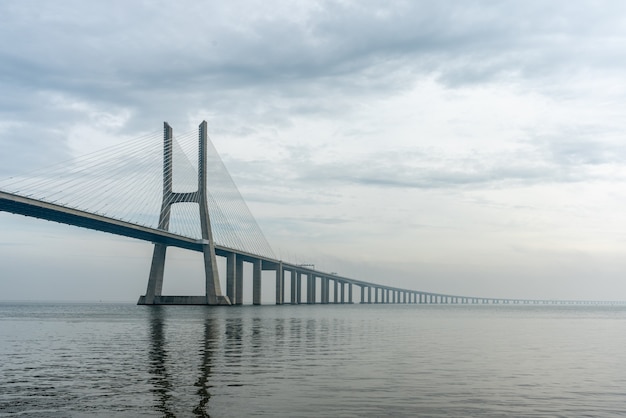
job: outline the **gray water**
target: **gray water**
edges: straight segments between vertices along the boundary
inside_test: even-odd
[[[276,416],[291,417],[345,417],[414,416],[437,417],[500,416],[539,417],[626,416],[626,307],[381,305],[221,307],[136,306],[129,304],[32,304],[0,303],[0,416],[41,417],[95,416],[108,417],[208,416],[215,417]]]

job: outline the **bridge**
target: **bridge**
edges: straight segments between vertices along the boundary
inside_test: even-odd
[[[556,300],[494,298],[438,293],[389,286],[318,270],[312,265],[291,263],[276,258],[207,137],[207,123],[203,120],[198,131],[196,168],[188,159],[188,146],[182,140],[191,135],[185,135],[177,141],[170,125],[164,122],[162,158],[158,158],[159,174],[140,172],[128,175],[130,169],[146,167],[145,161],[151,161],[151,168],[158,159],[145,157],[146,149],[135,144],[116,147],[104,154],[96,154],[83,158],[79,167],[68,170],[65,164],[50,171],[43,170],[31,176],[12,178],[0,183],[0,211],[52,221],[155,243],[146,292],[137,302],[143,305],[239,305],[243,304],[244,263],[252,264],[252,288],[253,304],[260,305],[262,272],[275,271],[276,304],[343,304],[347,303],[424,304],[624,304],[619,301]],[[162,294],[167,247],[175,247],[203,253],[206,294],[194,296],[168,296]],[[217,265],[217,256],[226,258],[226,293],[222,292]],[[139,185],[133,192],[116,188],[115,176],[125,182],[133,180]],[[176,161],[182,161],[181,170],[183,181],[175,181],[174,168]],[[88,203],[94,199],[93,189],[98,191],[100,207],[90,208]],[[157,176],[162,177],[162,192],[154,192],[149,186],[160,182]],[[290,294],[285,294],[285,282],[290,279]],[[161,205],[146,204],[155,201],[156,194]],[[225,191],[216,190],[225,184],[230,185]],[[173,220],[178,222],[178,228],[172,226]],[[118,212],[111,208],[117,204]]]

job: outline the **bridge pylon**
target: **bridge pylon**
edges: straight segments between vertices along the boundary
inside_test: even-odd
[[[222,294],[219,279],[214,242],[211,227],[207,197],[207,124],[204,120],[199,126],[198,179],[198,192],[190,192],[178,193],[173,191],[173,130],[168,123],[164,122],[163,182],[163,197],[159,221],[158,229],[169,231],[170,218],[172,205],[178,203],[197,203],[199,208],[205,276],[205,296],[162,296],[162,290],[167,244],[161,243],[155,243],[146,294],[139,298],[138,304],[143,305],[177,304],[214,305],[230,305],[230,299]]]

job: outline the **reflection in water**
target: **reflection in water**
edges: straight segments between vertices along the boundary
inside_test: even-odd
[[[254,373],[258,373],[257,369],[262,365],[262,360],[264,356],[263,351],[263,321],[259,317],[254,317],[251,324],[250,343],[251,355],[250,357],[253,362],[249,365],[253,368],[251,372]]]
[[[188,370],[180,370],[179,360],[176,355],[177,346],[168,345],[168,325],[170,325],[169,333],[180,332],[181,326],[175,323],[168,324],[167,307],[153,306],[150,310],[150,367],[149,371],[152,376],[153,389],[150,390],[155,396],[156,403],[155,410],[167,417],[176,417],[175,411],[181,404],[179,397],[187,398],[188,393],[181,393],[186,385],[175,385],[171,382],[177,382],[184,378]],[[212,363],[220,341],[219,324],[209,311],[197,312],[202,315],[203,333],[197,333],[193,323],[191,329],[184,329],[192,335],[200,335],[199,348],[200,361],[199,368],[199,376],[192,386],[196,388],[195,394],[200,398],[192,411],[195,416],[202,417],[209,417],[207,409],[210,398]],[[238,327],[241,331],[241,324],[235,326],[229,329],[227,341],[233,338],[232,334]],[[231,351],[241,353],[241,348],[240,344]],[[177,344],[185,344],[177,339],[171,342]],[[171,371],[168,373],[168,365]],[[182,415],[188,414],[182,411]]]
[[[285,341],[285,325],[284,327],[285,322],[284,318],[277,318],[274,320],[275,324],[275,342],[277,346],[277,348],[279,348],[283,346]]]
[[[150,351],[150,365],[149,372],[153,375],[152,380],[155,388],[150,390],[156,395],[157,404],[156,405],[156,410],[162,413],[166,417],[175,417],[169,406],[171,397],[171,381],[168,375],[165,365],[167,358],[164,335],[164,324],[165,308],[157,305],[150,308],[150,340],[151,344]]]
[[[243,353],[243,335],[244,329],[242,317],[228,318],[225,324],[225,335],[226,337],[224,351],[225,362],[228,366],[228,373],[231,375],[240,375],[241,373],[240,369]]]
[[[206,315],[204,322],[204,343],[202,346],[201,355],[202,361],[200,367],[200,375],[194,386],[198,387],[197,393],[200,397],[200,400],[198,404],[193,410],[194,415],[201,417],[209,417],[206,408],[211,396],[209,389],[211,387],[209,379],[211,372],[211,361],[215,348],[216,342],[218,338],[217,326],[214,319],[211,315]]]
[[[267,417],[406,416],[623,416],[626,405],[623,389],[626,385],[626,309],[621,308],[424,306],[346,306],[217,308],[91,304],[27,305],[0,305],[0,405],[0,416],[41,417],[77,416],[214,417],[263,416]]]

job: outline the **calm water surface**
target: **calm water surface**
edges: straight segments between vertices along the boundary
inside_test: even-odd
[[[95,416],[110,417],[189,417],[200,416],[223,417],[265,416],[278,417],[367,417],[392,416],[457,417],[478,416],[569,417],[626,416],[626,307],[451,306],[385,305],[221,307],[151,307],[128,304],[30,304],[4,303],[0,305],[0,416],[65,417]]]

